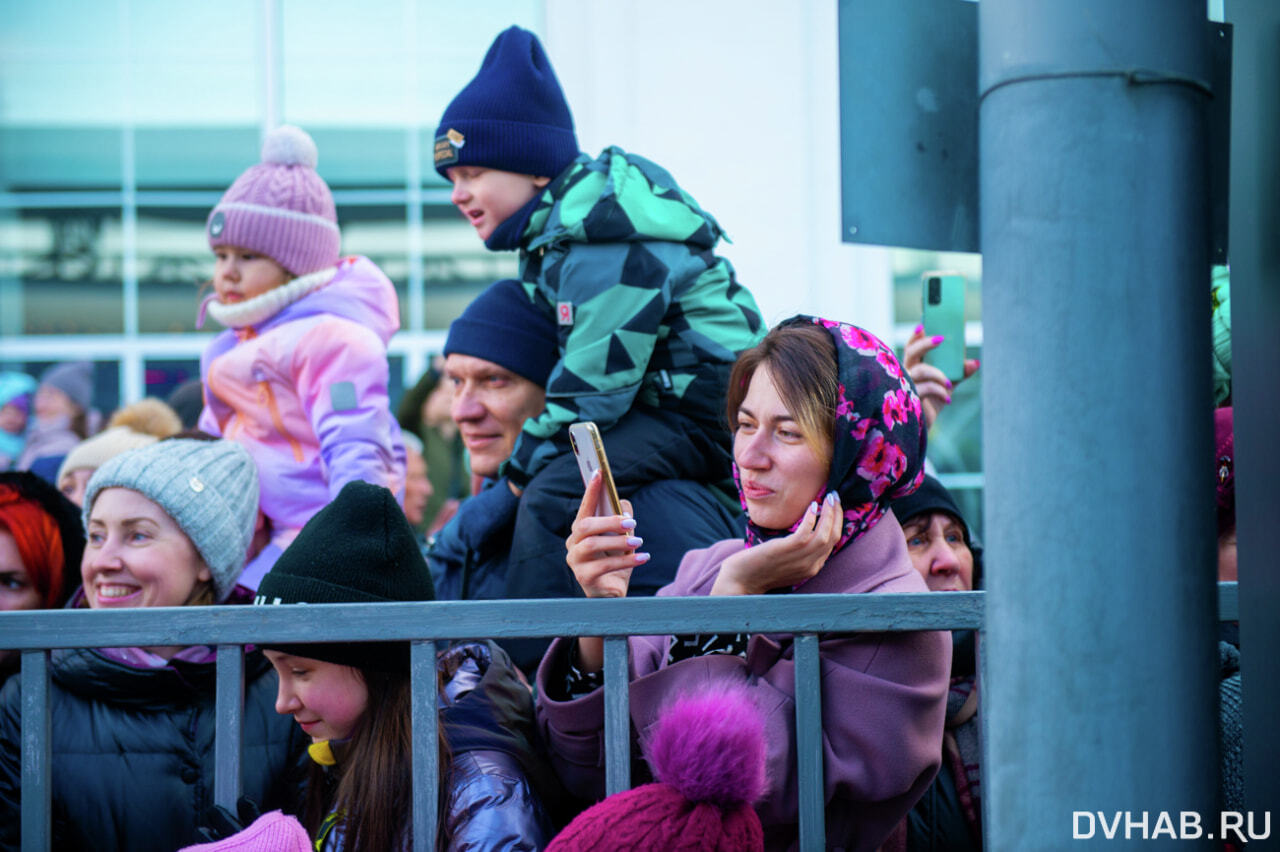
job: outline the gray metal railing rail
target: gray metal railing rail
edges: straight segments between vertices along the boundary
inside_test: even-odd
[[[62,610],[0,613],[0,648],[21,650],[22,724],[22,847],[25,852],[47,852],[51,841],[50,649],[66,648],[209,644],[217,647],[215,762],[215,802],[233,809],[240,792],[241,718],[243,699],[243,646],[250,643],[411,641],[414,850],[432,850],[436,832],[438,771],[435,645],[437,641],[590,635],[604,637],[606,790],[610,794],[630,787],[630,743],[627,636],[696,632],[742,632],[794,634],[800,848],[807,850],[825,849],[819,649],[819,635],[847,632],[982,629],[984,614],[984,592],[902,594],[757,596],[702,598],[634,598],[607,600],[525,600],[325,605],[319,612],[316,606],[150,608],[121,611]],[[1238,618],[1237,584],[1219,584],[1219,617],[1224,621]]]

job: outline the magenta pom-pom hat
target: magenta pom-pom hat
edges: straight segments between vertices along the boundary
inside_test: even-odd
[[[233,183],[210,213],[205,227],[211,249],[226,245],[252,250],[270,257],[296,277],[336,265],[339,259],[340,237],[331,190],[316,171],[318,153],[314,142],[306,131],[285,124],[269,133],[263,143],[261,162],[249,168]]]

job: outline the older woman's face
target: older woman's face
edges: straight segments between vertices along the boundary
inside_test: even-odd
[[[973,591],[974,557],[965,540],[963,527],[957,519],[945,512],[933,512],[912,517],[903,527],[909,555],[916,570],[923,578],[931,591]]]
[[[767,367],[763,364],[756,369],[738,411],[734,440],[734,454],[749,517],[756,525],[770,529],[788,529],[800,519],[810,502],[821,497],[829,477],[830,451],[820,456],[803,434],[799,424],[784,404]]]
[[[85,595],[90,608],[123,608],[185,605],[192,599],[199,583],[211,581],[211,573],[191,542],[178,526],[159,506],[136,491],[119,487],[105,489],[98,494],[92,507],[81,569]]]
[[[23,562],[15,540],[11,533],[0,527],[0,611],[25,610],[38,609],[41,605],[41,597],[34,585]]]

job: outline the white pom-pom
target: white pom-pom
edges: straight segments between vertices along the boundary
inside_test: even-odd
[[[312,138],[303,129],[290,125],[283,125],[269,132],[264,141],[261,154],[261,162],[288,165],[301,165],[314,169],[318,162],[318,150]]]

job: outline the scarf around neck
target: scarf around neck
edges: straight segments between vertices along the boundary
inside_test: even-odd
[[[832,459],[826,488],[814,498],[820,502],[827,491],[838,492],[843,510],[843,530],[833,554],[874,527],[892,500],[913,493],[923,481],[927,437],[921,403],[912,382],[891,349],[877,337],[857,326],[799,314],[781,325],[812,323],[827,329],[836,354],[838,381]],[[803,515],[788,529],[774,531],[747,521],[746,547],[794,532],[803,519]],[[736,462],[733,471],[744,513],[747,507]]]
[[[270,318],[288,306],[326,285],[333,279],[337,271],[337,267],[328,267],[299,277],[240,303],[225,305],[218,301],[216,294],[208,296],[201,306],[196,326],[202,328],[206,312],[225,327],[237,329],[258,324]]]

